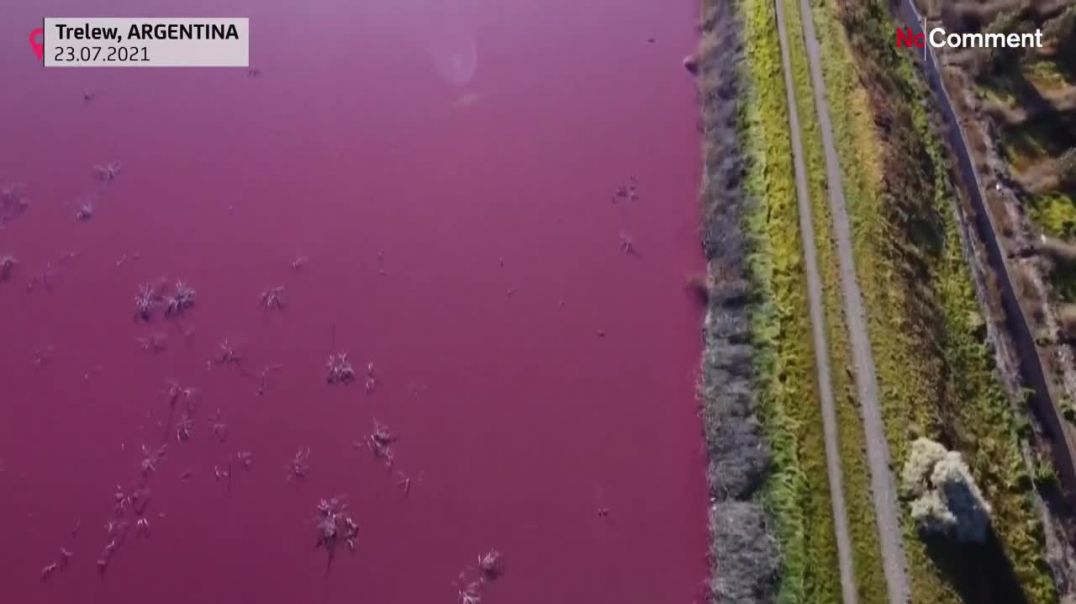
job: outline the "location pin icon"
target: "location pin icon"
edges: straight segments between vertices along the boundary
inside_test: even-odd
[[[44,52],[44,46],[43,42],[44,32],[44,28],[34,28],[29,35],[29,41],[31,46],[39,61],[43,60]],[[43,38],[41,42],[36,39],[39,37]]]

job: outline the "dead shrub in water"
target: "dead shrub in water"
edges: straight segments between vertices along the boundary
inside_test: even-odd
[[[342,541],[350,552],[354,552],[356,546],[358,531],[358,526],[350,514],[346,503],[339,497],[333,497],[326,499],[321,499],[317,507],[317,532],[318,536],[315,549],[325,548],[328,557],[326,572],[334,560],[337,546]]]
[[[696,273],[688,276],[685,283],[685,287],[700,304],[704,305],[708,303],[710,299],[710,293],[712,288],[713,278],[705,273]]]
[[[11,256],[0,256],[0,282],[8,281],[12,274],[17,263],[16,259]]]
[[[355,380],[355,373],[353,367],[347,358],[347,353],[339,353],[335,354],[331,354],[327,363],[327,373],[326,380],[328,384],[349,384]]]

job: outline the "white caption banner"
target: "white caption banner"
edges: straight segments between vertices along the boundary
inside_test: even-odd
[[[250,28],[248,18],[45,18],[44,23],[44,63],[46,67],[249,67]]]

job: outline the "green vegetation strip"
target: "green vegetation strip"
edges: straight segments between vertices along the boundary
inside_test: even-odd
[[[996,602],[1020,589],[1030,603],[1056,601],[1056,593],[1042,556],[1043,531],[1033,508],[1030,477],[1019,453],[1021,419],[1013,410],[998,379],[968,267],[962,255],[959,230],[953,212],[956,196],[949,181],[945,157],[930,124],[927,96],[910,54],[894,48],[891,38],[896,24],[882,0],[846,4],[837,0],[812,0],[823,53],[825,76],[853,228],[857,267],[868,309],[872,343],[882,393],[887,433],[895,464],[902,464],[910,441],[921,435],[942,440],[963,453],[993,509],[993,525],[999,541],[996,557],[988,549],[967,550],[936,544],[928,548],[906,514],[903,518],[913,602],[957,602],[992,593]]]
[[[752,328],[757,348],[758,389],[769,439],[774,450],[775,471],[770,478],[766,494],[777,521],[783,564],[778,600],[782,602],[837,602],[840,597],[838,564],[825,466],[824,445],[806,302],[806,288],[792,168],[788,118],[773,0],[740,0],[738,11],[744,21],[746,102],[741,116],[745,147],[749,160],[746,187],[752,201],[747,222],[753,249],[748,261],[751,277],[760,294]]]

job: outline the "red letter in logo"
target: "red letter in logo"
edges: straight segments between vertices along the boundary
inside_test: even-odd
[[[896,42],[898,47],[902,47],[909,48],[913,47],[920,48],[924,48],[925,44],[925,35],[921,33],[917,34],[913,33],[910,28],[896,28]]]

